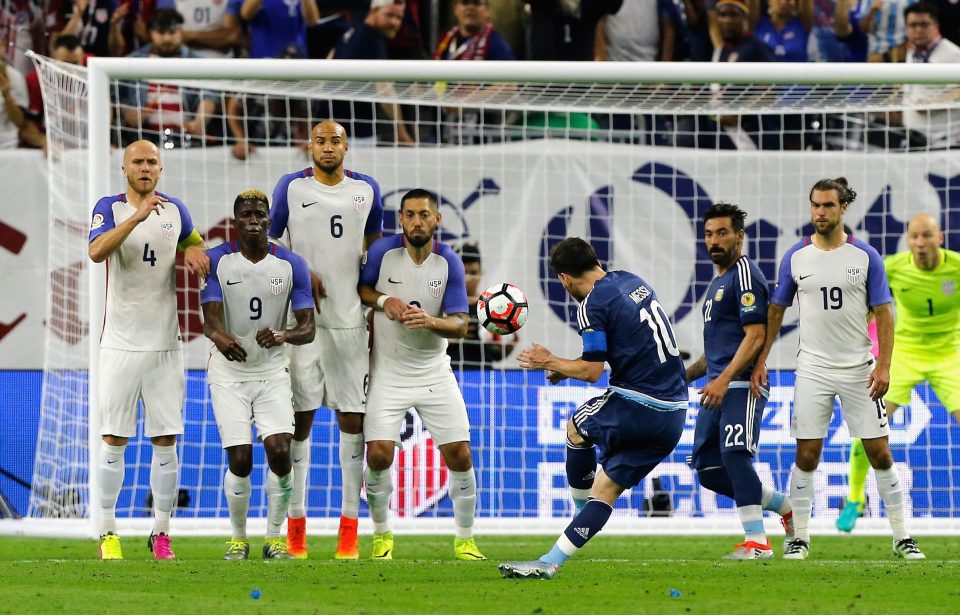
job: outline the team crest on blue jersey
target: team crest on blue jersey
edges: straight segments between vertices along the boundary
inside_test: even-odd
[[[365,195],[353,195],[354,206],[355,210],[358,215],[362,213],[364,208],[365,200]]]
[[[716,292],[714,298],[715,301],[721,301],[724,295],[724,287],[721,286]]]
[[[174,235],[174,224],[169,222],[161,223],[161,231],[164,238],[168,239],[172,239]]]
[[[283,288],[283,277],[270,277],[268,281],[271,292],[274,295],[278,295],[282,292]]]
[[[443,284],[442,280],[436,279],[438,280],[431,280],[427,283],[428,291],[430,295],[436,298],[440,297],[442,289]]]
[[[848,267],[846,268],[848,282],[853,285],[861,284],[864,280],[863,279],[863,269],[858,267]]]

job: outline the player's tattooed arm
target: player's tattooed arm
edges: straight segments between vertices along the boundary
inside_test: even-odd
[[[767,322],[764,343],[756,359],[751,377],[751,388],[755,396],[760,397],[763,389],[769,387],[769,381],[767,369],[765,363],[774,343],[779,335],[786,307],[771,302],[768,307]]]
[[[685,374],[686,376],[686,382],[689,383],[694,381],[706,375],[707,371],[707,365],[705,355],[701,355],[699,359],[688,367],[687,366]]]
[[[573,359],[563,359],[552,354],[546,347],[533,343],[530,347],[523,350],[517,358],[520,367],[526,369],[540,369],[547,370],[551,382],[559,382],[562,378],[572,378],[591,383],[597,382],[602,374],[605,362],[587,361],[581,358]]]
[[[231,361],[245,362],[247,353],[237,339],[225,330],[222,322],[223,306],[222,302],[209,302],[203,304],[204,328],[204,335],[213,342],[224,357]]]
[[[293,311],[296,321],[296,326],[290,329],[279,330],[268,328],[263,328],[257,331],[256,338],[258,345],[264,348],[272,348],[286,343],[296,345],[302,345],[312,342],[315,336],[315,327],[313,310],[308,308]]]

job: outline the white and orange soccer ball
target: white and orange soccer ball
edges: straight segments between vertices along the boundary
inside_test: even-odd
[[[479,324],[492,333],[500,335],[504,335],[516,332],[523,326],[527,318],[528,310],[528,305],[526,296],[520,289],[510,283],[500,283],[492,285],[481,294],[477,304],[477,313]]]

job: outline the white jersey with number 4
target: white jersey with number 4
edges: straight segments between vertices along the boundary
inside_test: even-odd
[[[185,205],[178,199],[157,193],[167,201],[161,208],[135,227],[117,250],[107,258],[106,295],[103,332],[99,347],[131,351],[163,351],[180,349],[182,344],[177,313],[175,264],[178,243],[186,239],[195,228]],[[89,242],[135,215],[136,208],[128,202],[125,194],[102,197],[94,207],[89,236]]]
[[[284,374],[289,362],[281,346],[262,348],[256,340],[256,333],[263,328],[279,330],[287,329],[287,311],[313,308],[313,301],[308,268],[303,258],[280,246],[271,243],[267,255],[261,260],[255,263],[246,258],[240,251],[236,240],[208,250],[211,268],[201,295],[201,304],[216,302],[223,304],[223,322],[225,330],[237,339],[246,352],[246,360],[242,362],[230,361],[214,346],[211,350],[207,371],[208,381],[214,383],[239,382],[274,379]]]
[[[434,240],[432,251],[423,263],[416,264],[407,251],[404,235],[399,234],[377,240],[370,248],[359,283],[423,309],[430,316],[443,316],[468,312],[463,263],[459,257],[447,244]],[[398,321],[391,321],[383,311],[375,312],[374,326],[374,341],[371,362],[371,377],[382,370],[413,380],[436,380],[438,376],[450,370],[446,339],[429,329],[412,330]]]
[[[335,186],[328,186],[315,180],[312,167],[282,177],[275,188],[270,213],[270,237],[281,238],[286,234],[286,242],[290,249],[304,257],[311,270],[319,275],[324,284],[327,295],[321,302],[316,326],[326,328],[358,328],[366,326],[357,290],[365,236],[382,232],[383,210],[379,186],[371,177],[346,170],[343,180]]]
[[[800,344],[797,365],[797,374],[817,376],[820,369],[846,369],[865,366],[872,360],[871,343],[868,335],[867,318],[872,308],[892,301],[882,258],[872,246],[854,239],[851,234],[843,245],[831,250],[819,249],[808,236],[790,248],[781,261],[777,286],[769,302],[785,307],[792,304],[794,296],[798,296],[800,320],[799,324]]]

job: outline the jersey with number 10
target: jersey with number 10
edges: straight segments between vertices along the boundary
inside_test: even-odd
[[[936,268],[928,271],[916,267],[912,253],[908,251],[887,257],[884,261],[890,286],[896,302],[896,315],[895,336],[897,349],[907,347],[913,351],[930,352],[955,351],[960,341],[960,262],[960,253],[940,248],[940,262]]]
[[[186,239],[195,228],[185,205],[178,199],[158,193],[165,201],[156,213],[152,213],[134,228],[119,247],[106,261],[107,271],[104,325],[99,347],[131,351],[160,351],[177,350],[182,346],[177,313],[175,264],[178,243]],[[135,215],[136,208],[128,202],[125,194],[102,197],[94,207],[89,236],[89,242]]]
[[[578,323],[583,345],[583,360],[594,362],[606,361],[611,366],[610,385],[645,397],[644,403],[654,407],[662,406],[666,409],[674,409],[680,401],[684,407],[688,398],[685,371],[672,327],[651,286],[640,277],[626,271],[610,271],[595,284],[578,309]]]
[[[868,335],[867,317],[872,308],[892,301],[882,259],[873,247],[849,235],[845,243],[831,250],[818,248],[808,236],[791,247],[781,261],[777,286],[769,302],[785,307],[792,304],[794,296],[798,296],[800,317],[799,330],[800,337],[797,370],[800,374],[821,377],[819,369],[847,369],[866,365],[873,360],[871,351],[872,343]]]
[[[365,235],[382,233],[383,209],[379,185],[371,177],[346,170],[342,181],[333,187],[317,182],[312,167],[282,177],[275,188],[270,213],[270,237],[281,238],[286,231],[289,248],[306,260],[311,270],[317,273],[323,281],[328,297],[322,300],[316,322],[318,327],[335,329],[364,327],[365,323],[362,308],[357,292]]]

